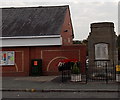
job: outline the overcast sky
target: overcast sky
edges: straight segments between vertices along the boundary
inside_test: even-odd
[[[120,0],[0,0],[0,7],[26,7],[30,6],[34,7],[39,6],[46,6],[63,5],[69,5],[70,7],[71,16],[73,28],[74,33],[75,37],[75,40],[82,40],[87,38],[89,34],[90,30],[90,24],[96,22],[114,22],[115,26],[115,31],[117,35],[118,33],[118,1]]]

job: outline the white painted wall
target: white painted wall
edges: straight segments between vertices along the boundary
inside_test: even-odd
[[[17,38],[0,38],[0,42],[2,42],[2,46],[1,44],[0,47],[12,47],[27,46],[51,46],[58,45],[62,45],[62,37],[60,36],[55,36],[51,37],[53,36],[47,37],[43,37],[45,36],[41,37],[35,37],[27,38],[29,37],[25,38],[26,37],[22,38],[23,37]]]

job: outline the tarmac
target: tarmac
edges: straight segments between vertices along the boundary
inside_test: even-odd
[[[120,83],[114,82],[110,82],[106,83],[105,81],[103,82],[99,82],[95,81],[91,82],[73,82],[69,81],[63,82],[61,80],[61,76],[44,76],[34,77],[28,76],[30,77],[2,77],[2,88],[0,90],[3,91],[18,91],[35,92],[120,92]]]

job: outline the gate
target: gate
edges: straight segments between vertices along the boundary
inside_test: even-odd
[[[108,60],[95,60],[95,61],[94,65],[89,65],[91,66],[88,65],[86,70],[86,74],[87,82],[94,81],[105,81],[107,83],[110,81],[115,81],[116,79],[116,69],[114,63],[115,62],[111,62]]]

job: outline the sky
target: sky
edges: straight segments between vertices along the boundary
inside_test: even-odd
[[[74,34],[74,40],[80,40],[87,39],[88,36],[90,32],[90,25],[91,23],[102,22],[113,22],[115,27],[115,31],[117,35],[119,34],[118,31],[118,4],[119,0],[0,0],[0,7],[29,7],[46,6],[54,6],[65,5],[69,5],[70,9],[71,16],[73,28]]]

